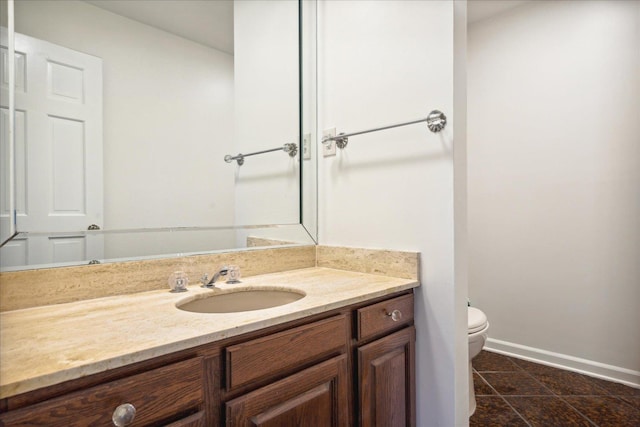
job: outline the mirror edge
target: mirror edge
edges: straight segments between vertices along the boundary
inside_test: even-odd
[[[300,158],[300,223],[312,240],[317,245],[319,241],[318,187],[319,183],[318,176],[317,121],[317,27],[318,15],[318,0],[299,0],[299,49],[300,119],[300,139],[301,143]],[[309,169],[305,178],[305,144],[307,145],[308,154],[310,158]]]
[[[6,228],[6,233],[3,229],[0,235],[0,248],[17,235],[16,223],[15,172],[15,82],[15,47],[14,40],[15,36],[14,19],[14,0],[6,0],[6,6],[7,30],[3,32],[2,37],[7,45],[7,61],[6,68],[8,75],[8,126],[6,130],[7,134],[7,163],[8,167],[7,174],[7,184],[6,189],[8,192],[6,200],[8,204],[7,208],[8,216],[7,220],[2,222]]]

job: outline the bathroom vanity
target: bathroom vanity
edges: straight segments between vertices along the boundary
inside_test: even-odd
[[[247,278],[242,285],[251,289],[286,284],[307,295],[298,301],[275,308],[241,313],[191,313],[176,309],[176,302],[212,291],[193,287],[184,294],[155,291],[3,313],[3,340],[15,339],[19,322],[29,331],[29,318],[40,325],[29,347],[18,348],[14,354],[4,352],[3,356],[15,357],[22,351],[25,364],[14,361],[3,368],[0,426],[40,425],[81,426],[91,425],[246,426],[320,425],[325,426],[415,425],[413,288],[419,285],[416,281],[315,267]],[[67,335],[67,343],[59,344],[60,335]],[[24,372],[19,375],[11,372],[11,366]],[[95,328],[94,335],[79,336]],[[47,334],[53,342],[47,346]],[[127,419],[135,411],[132,423]]]

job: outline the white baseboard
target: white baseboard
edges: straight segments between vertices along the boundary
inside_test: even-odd
[[[627,385],[636,388],[640,388],[640,371],[636,371],[576,357],[535,348],[496,339],[488,338],[483,349],[485,350],[554,367],[571,371],[594,377]]]

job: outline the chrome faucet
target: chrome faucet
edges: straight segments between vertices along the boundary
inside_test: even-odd
[[[215,283],[219,278],[221,276],[225,276],[228,274],[229,270],[230,269],[226,266],[222,266],[218,271],[214,273],[211,279],[212,280],[208,280],[208,275],[205,273],[201,279],[202,286],[200,287],[207,288],[213,288],[215,287]]]

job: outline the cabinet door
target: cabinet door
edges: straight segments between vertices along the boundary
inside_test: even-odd
[[[257,390],[242,396],[226,403],[226,426],[295,427],[303,426],[346,427],[350,426],[349,413],[349,390],[346,355],[341,355]]]
[[[415,379],[414,375],[415,367],[414,351],[415,341],[415,328],[412,326],[375,341],[358,349],[359,392],[360,406],[360,425],[364,427],[374,426],[379,427],[390,427],[415,426]]]
[[[204,410],[190,416],[174,422],[165,426],[166,427],[205,427],[205,414]]]

